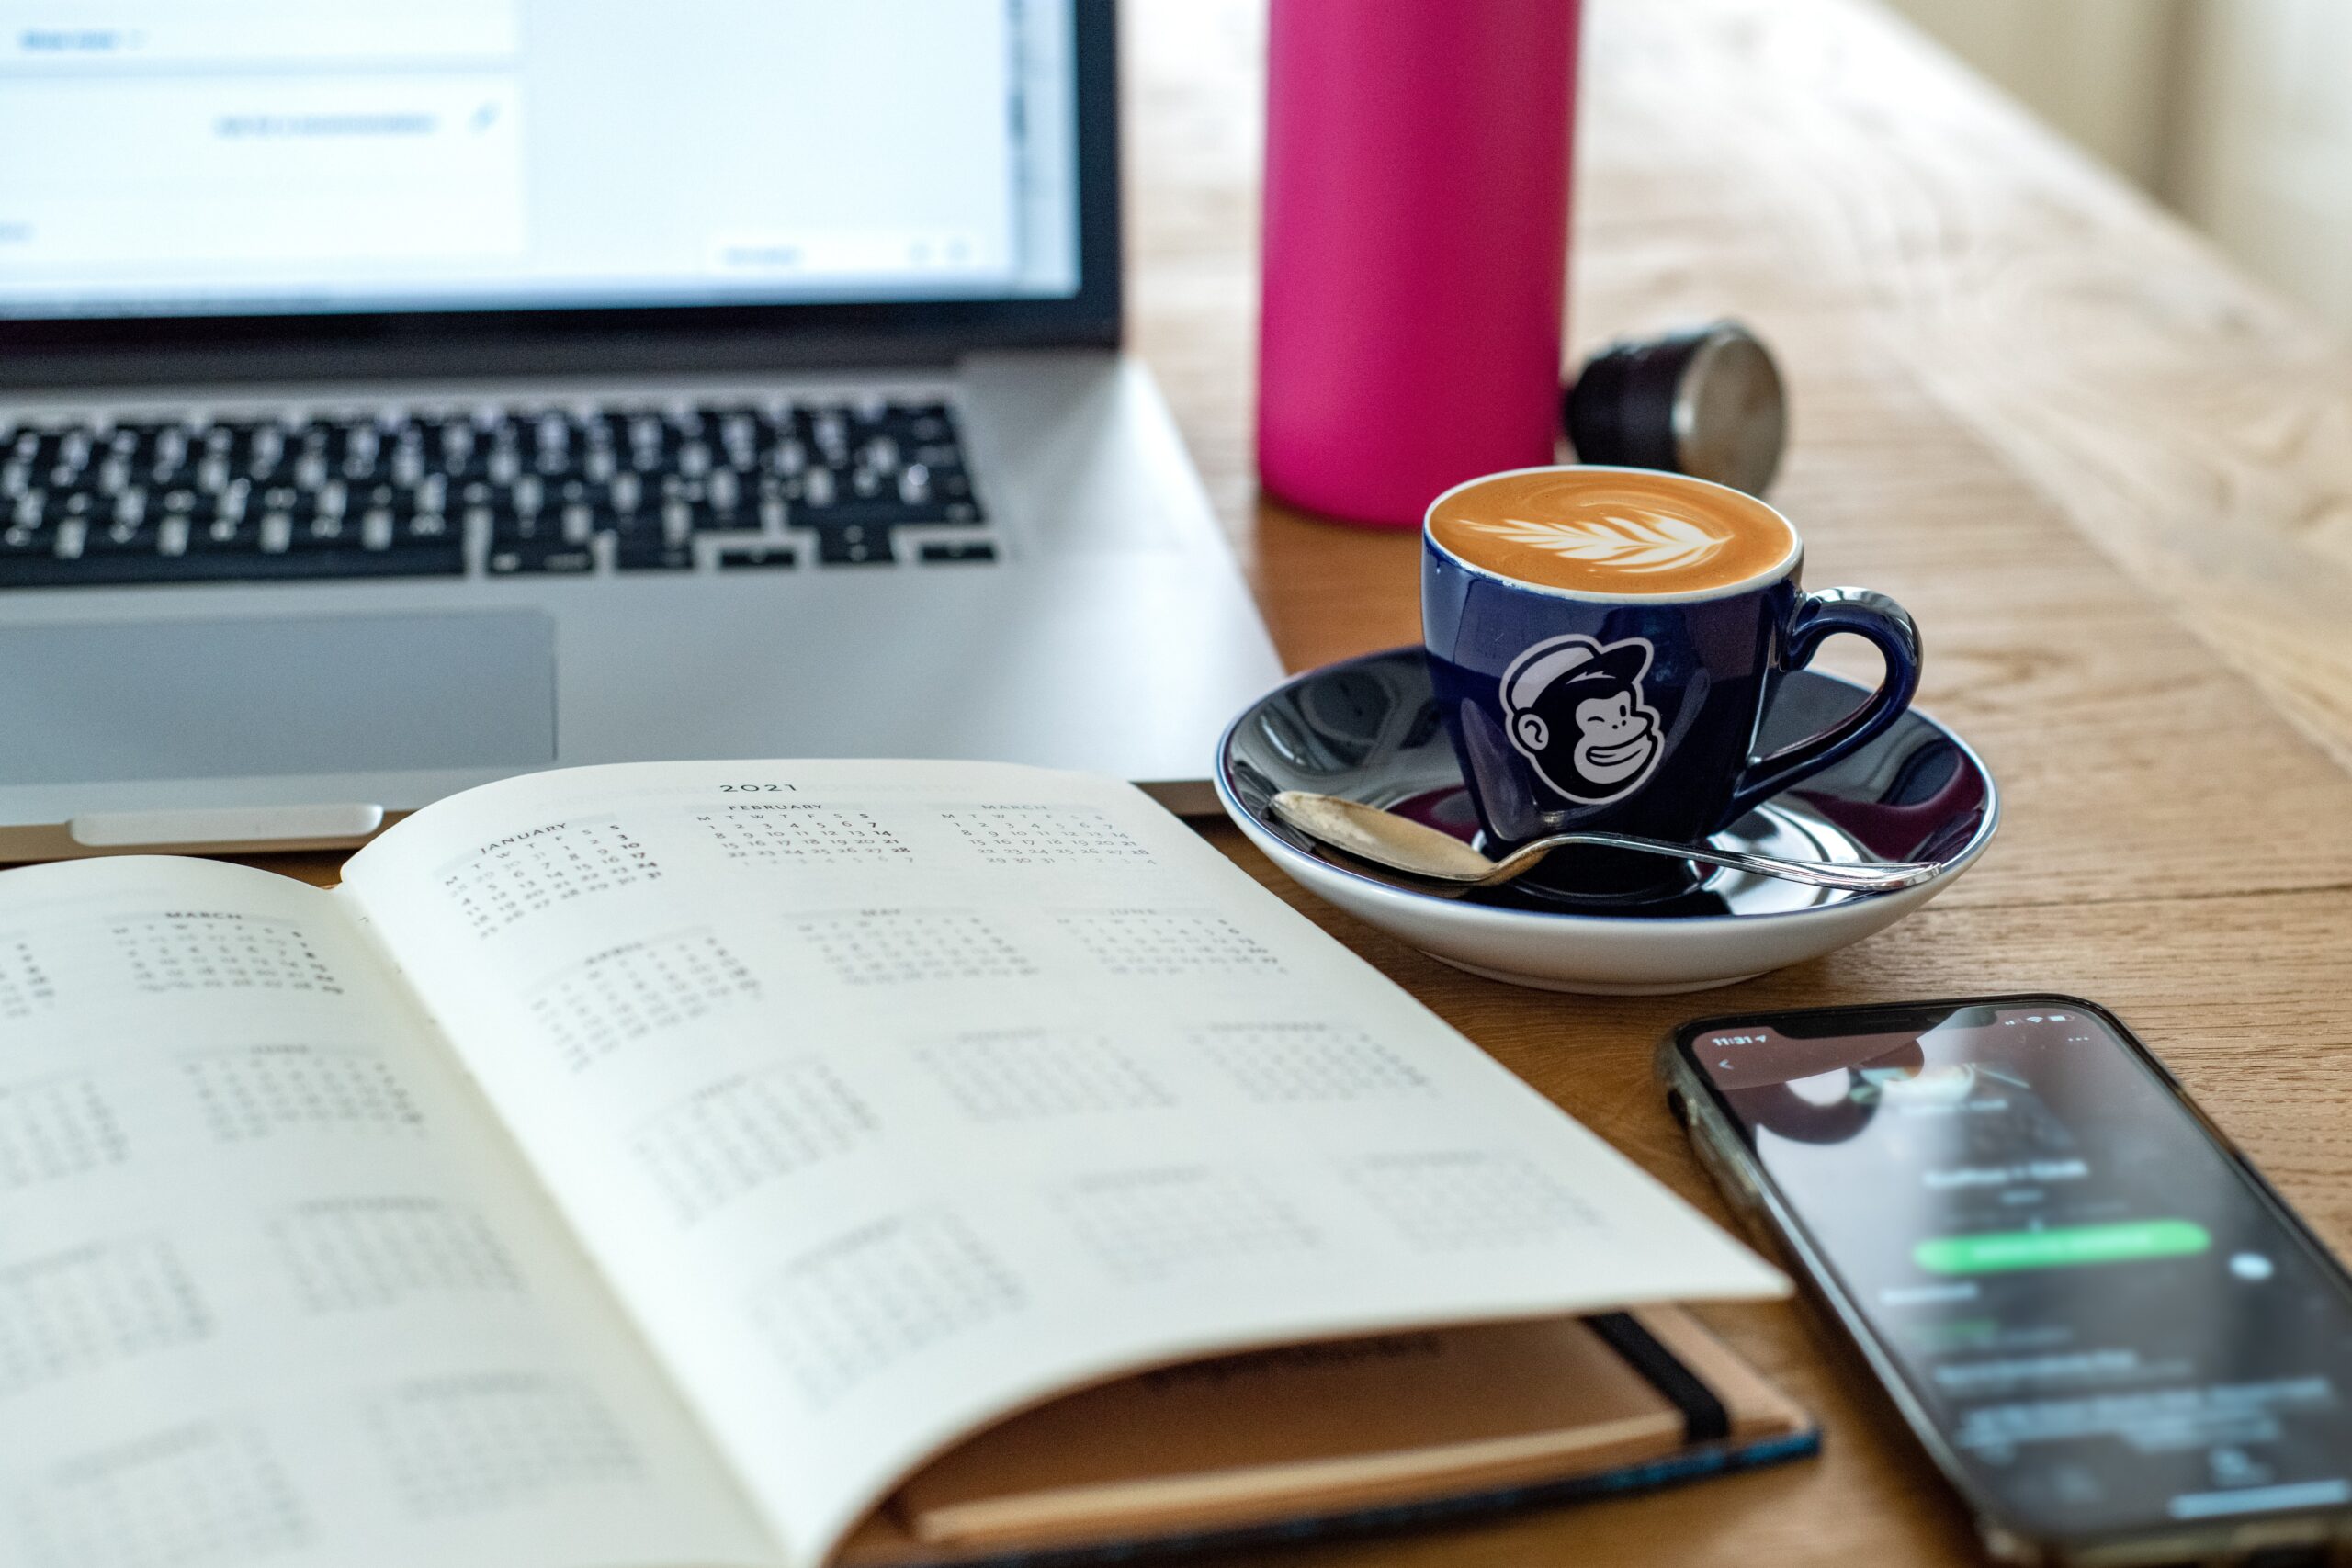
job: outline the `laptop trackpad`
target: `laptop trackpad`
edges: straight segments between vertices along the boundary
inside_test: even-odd
[[[537,766],[555,760],[555,659],[553,618],[533,610],[0,626],[0,786],[86,782]]]

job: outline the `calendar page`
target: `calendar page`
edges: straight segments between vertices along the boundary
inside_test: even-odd
[[[345,886],[410,978],[796,1563],[816,1564],[913,1465],[997,1416],[1114,1373],[1230,1348],[1337,1335],[1780,1291],[1780,1278],[1128,786],[1106,780],[982,763],[644,764],[546,773],[490,785],[421,811],[353,859]]]
[[[193,860],[135,858],[38,867],[0,874],[0,1562],[27,1568],[192,1563],[319,1568],[511,1568],[774,1562],[765,1532],[438,1034],[336,897],[274,874]]]

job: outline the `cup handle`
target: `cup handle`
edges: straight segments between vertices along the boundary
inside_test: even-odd
[[[1799,597],[1788,621],[1778,668],[1784,672],[1804,668],[1825,639],[1838,634],[1859,635],[1875,644],[1884,659],[1885,674],[1881,685],[1846,717],[1824,731],[1763,757],[1750,759],[1716,828],[1720,830],[1773,795],[1842,759],[1880,735],[1909,706],[1917,687],[1922,663],[1920,637],[1911,616],[1893,598],[1864,589],[1834,588]]]

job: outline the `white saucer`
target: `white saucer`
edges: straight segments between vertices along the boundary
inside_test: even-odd
[[[1933,898],[1981,855],[1997,825],[1997,792],[1981,761],[1955,736],[1916,708],[1854,756],[1777,796],[1712,841],[1790,857],[1854,862],[1932,861],[1942,868],[1929,882],[1900,891],[1859,896],[1738,873],[1714,872],[1693,892],[1665,901],[1598,911],[1562,907],[1509,887],[1470,902],[1411,890],[1377,879],[1272,817],[1268,802],[1283,788],[1332,794],[1413,815],[1469,840],[1476,835],[1456,757],[1438,716],[1420,649],[1412,647],[1351,660],[1296,677],[1243,712],[1220,743],[1215,779],[1225,807],[1242,831],[1288,875],[1340,908],[1453,966],[1488,977],[1539,988],[1601,994],[1660,994],[1715,987],[1832,952],[1876,932]],[[1819,729],[1861,699],[1860,689],[1830,676],[1799,671],[1781,679],[1758,743],[1765,750]]]

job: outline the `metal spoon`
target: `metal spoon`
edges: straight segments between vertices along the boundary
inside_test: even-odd
[[[1793,860],[1607,832],[1566,832],[1534,840],[1497,862],[1441,830],[1382,808],[1332,795],[1283,790],[1271,799],[1273,815],[1323,843],[1375,864],[1439,885],[1434,890],[1451,896],[1505,884],[1532,867],[1555,849],[1568,846],[1608,848],[1656,854],[1846,891],[1873,893],[1911,887],[1930,880],[1944,868],[1936,863],[1899,862],[1863,865]]]

